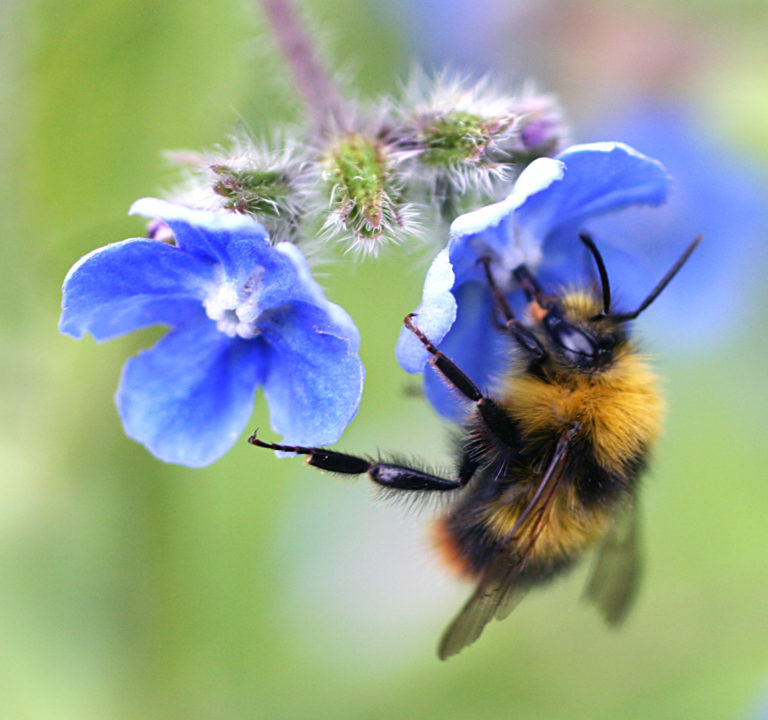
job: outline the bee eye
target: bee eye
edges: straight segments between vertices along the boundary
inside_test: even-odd
[[[593,363],[600,353],[600,349],[594,339],[589,335],[566,321],[555,313],[550,311],[544,320],[545,327],[552,341],[562,349],[569,360],[581,365],[588,365]]]

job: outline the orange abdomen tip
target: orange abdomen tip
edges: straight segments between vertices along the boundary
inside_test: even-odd
[[[430,539],[440,562],[458,576],[464,579],[472,579],[476,577],[476,573],[470,568],[468,561],[460,546],[456,537],[451,532],[446,524],[445,518],[437,518],[430,526]]]

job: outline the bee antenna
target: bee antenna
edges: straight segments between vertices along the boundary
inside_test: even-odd
[[[579,234],[579,238],[591,253],[596,263],[601,283],[603,304],[603,308],[601,316],[607,316],[610,310],[611,298],[610,285],[605,263],[590,234],[584,232]]]
[[[628,313],[614,314],[609,317],[618,321],[626,321],[633,320],[637,317],[656,299],[682,267],[699,244],[703,236],[698,235],[686,249],[677,261],[635,311]]]

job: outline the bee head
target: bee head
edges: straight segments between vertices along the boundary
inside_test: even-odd
[[[658,296],[685,263],[700,241],[698,236],[635,311],[619,313],[612,311],[610,285],[605,265],[601,256],[590,236],[583,232],[579,238],[593,256],[599,273],[600,285],[592,292],[568,291],[560,295],[551,295],[544,292],[525,264],[513,269],[513,277],[529,301],[529,314],[538,326],[540,332],[534,333],[518,321],[502,292],[496,284],[490,269],[491,258],[481,258],[496,305],[502,309],[507,319],[506,326],[523,350],[538,362],[549,355],[567,368],[592,372],[605,367],[611,362],[617,349],[627,342],[626,323],[638,317]]]
[[[587,370],[594,370],[607,365],[612,359],[615,348],[627,338],[621,324],[583,311],[596,305],[586,293],[573,292],[568,294],[560,301],[553,301],[539,316],[541,327],[547,340],[549,352],[566,366]]]

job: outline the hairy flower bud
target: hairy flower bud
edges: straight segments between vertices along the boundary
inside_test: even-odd
[[[528,88],[519,95],[513,95],[496,88],[488,78],[472,79],[465,77],[442,75],[433,78],[417,72],[405,90],[403,101],[395,104],[392,135],[398,148],[412,152],[415,161],[409,163],[409,172],[406,178],[408,189],[426,191],[429,198],[437,202],[446,221],[459,213],[470,196],[472,202],[493,197],[501,181],[509,181],[526,165],[536,157],[554,155],[563,147],[566,135],[560,109],[552,96],[539,94]]]
[[[259,146],[246,136],[238,136],[232,140],[231,147],[223,148],[197,155],[174,153],[172,159],[188,168],[190,177],[187,185],[174,195],[174,200],[188,206],[206,210],[228,210],[236,213],[249,215],[263,224],[274,242],[285,240],[299,242],[298,225],[305,211],[305,190],[301,171],[306,162],[298,159],[293,144],[283,139],[275,150],[270,150],[265,140]]]
[[[487,118],[470,112],[459,110],[424,116],[418,119],[418,142],[422,149],[418,159],[429,166],[449,168],[464,165],[480,166],[489,163],[488,150],[498,138],[507,134],[514,123],[514,117],[510,115]]]
[[[331,215],[326,223],[326,228],[347,231],[353,235],[355,250],[376,253],[381,240],[394,238],[402,231],[404,212],[394,170],[396,160],[386,144],[374,136],[360,133],[351,133],[336,139],[323,156],[323,175],[330,190],[330,201]]]
[[[237,212],[250,214],[257,216],[262,214],[272,216],[279,216],[281,203],[290,191],[290,181],[286,175],[275,170],[256,168],[239,170],[220,164],[210,166],[211,171],[219,177],[213,186],[214,192],[224,198],[226,208]]]
[[[438,205],[444,219],[449,220],[463,209],[463,200],[473,196],[470,204],[491,195],[496,181],[511,178],[506,162],[506,154],[499,151],[515,139],[517,118],[513,97],[496,91],[487,80],[472,81],[468,78],[441,75],[433,77],[417,72],[404,90],[403,100],[394,103],[392,136],[398,148],[412,153],[406,178],[408,189]]]

